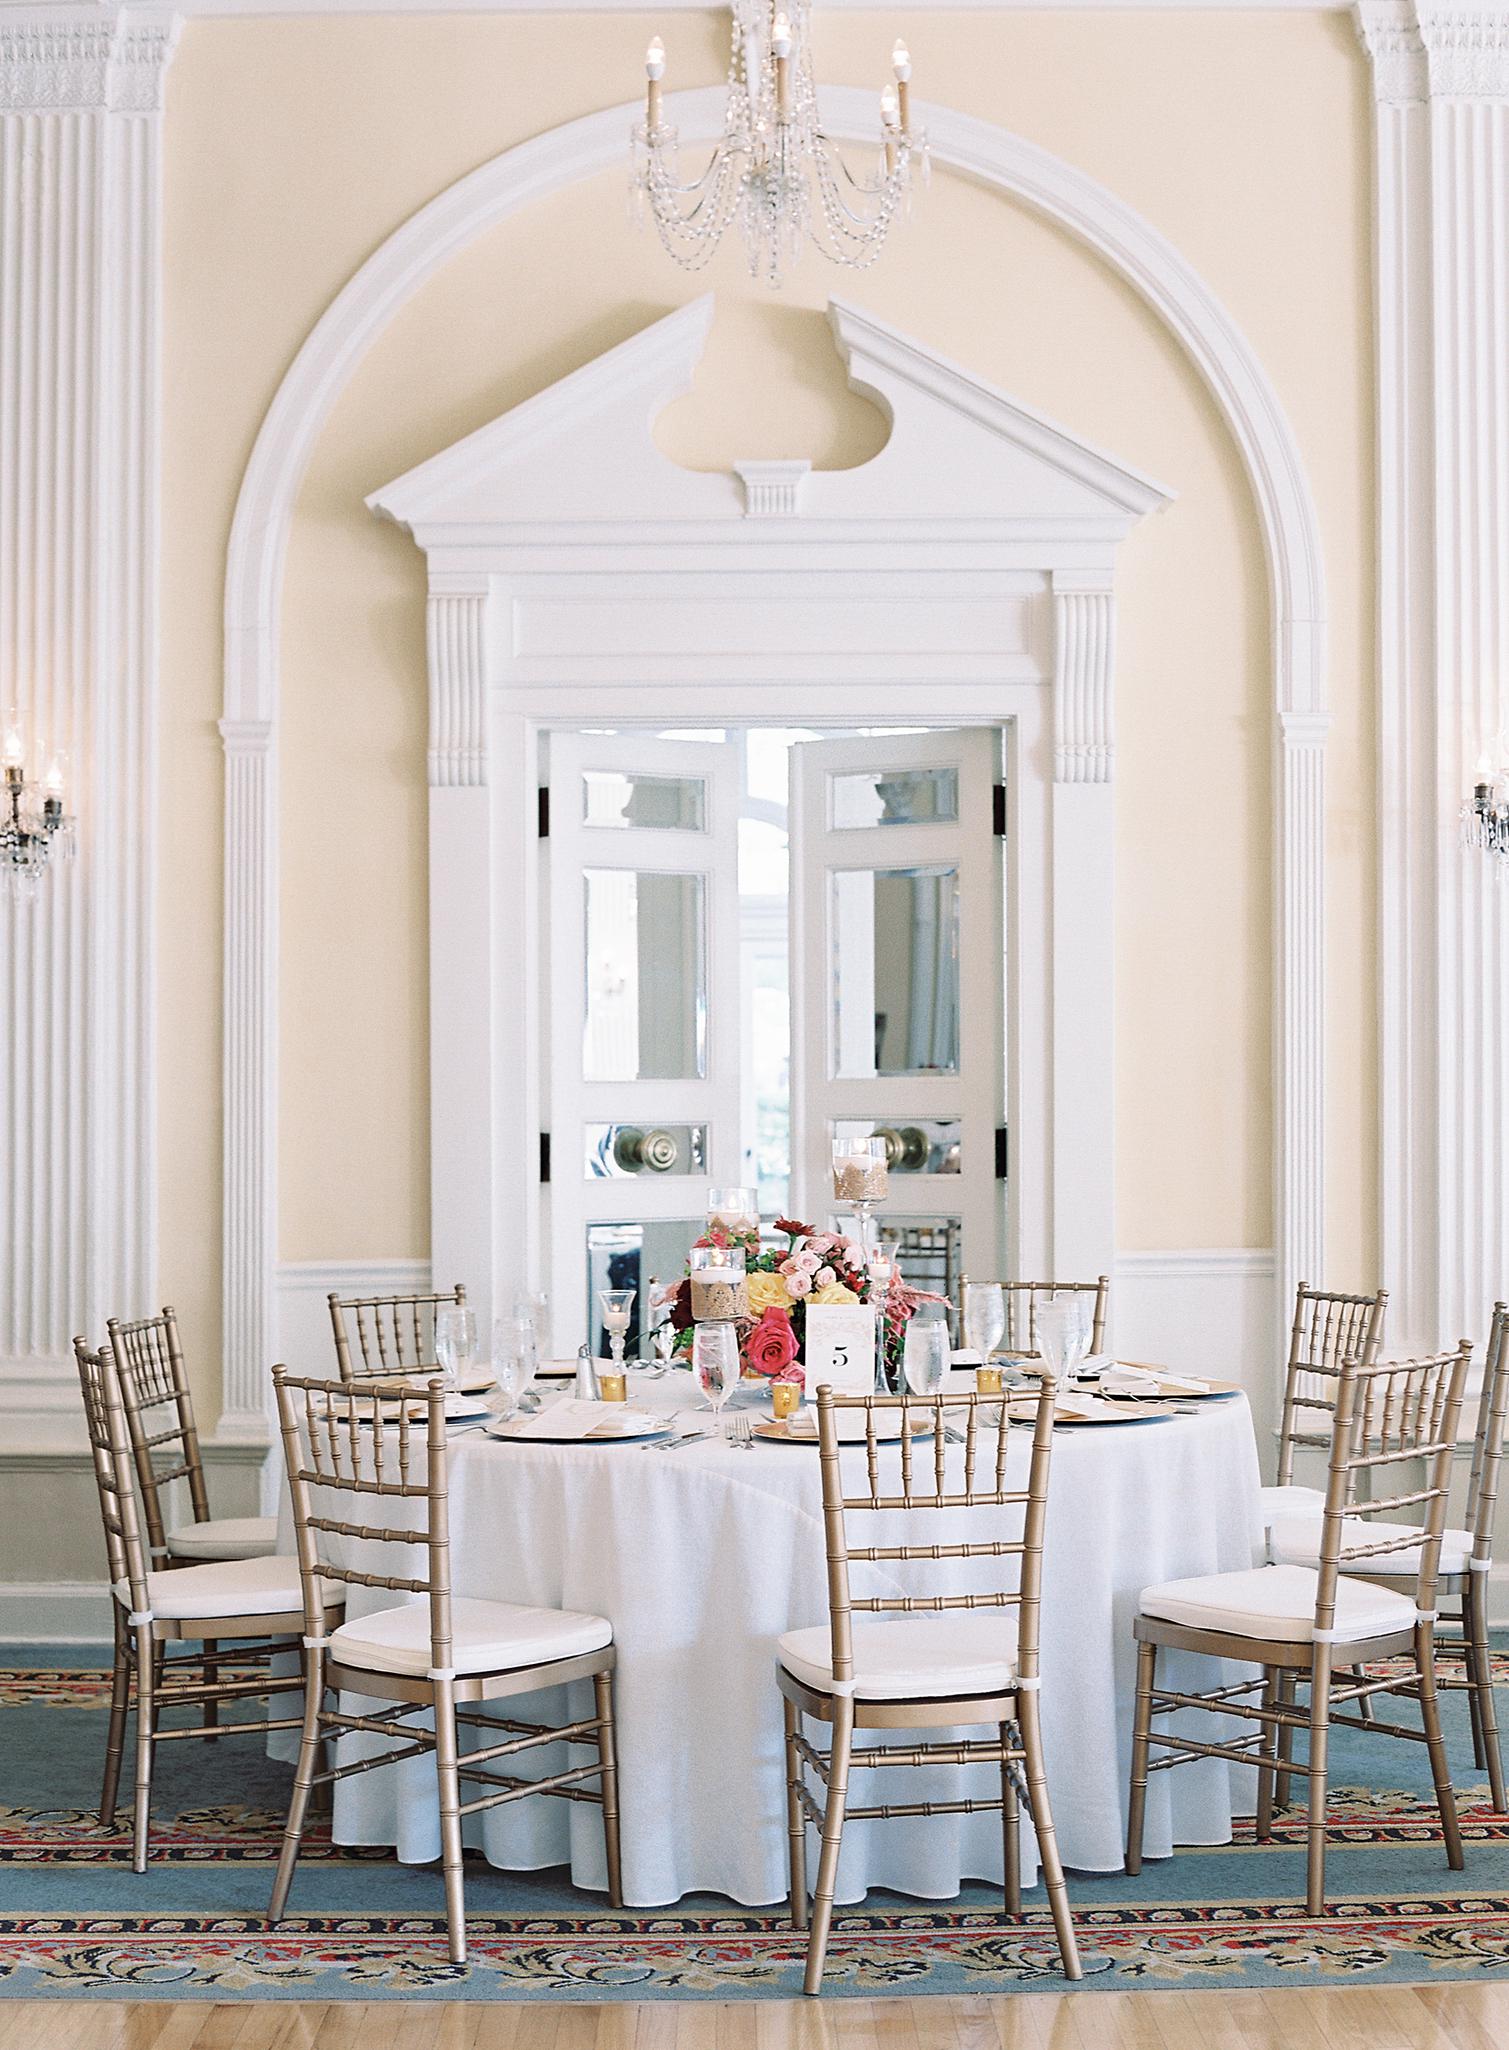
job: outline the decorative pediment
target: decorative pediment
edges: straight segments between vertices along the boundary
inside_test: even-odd
[[[1115,543],[1137,519],[1172,496],[1164,488],[866,312],[835,299],[828,315],[852,387],[878,406],[891,424],[886,446],[868,462],[847,470],[813,470],[800,461],[737,463],[727,474],[684,470],[662,454],[653,440],[656,416],[690,386],[713,317],[712,295],[674,312],[371,495],[369,507],[412,531],[422,546],[474,545],[488,538],[515,540],[561,530],[676,529],[689,522],[771,520],[865,525],[925,522],[936,540],[940,525],[979,539],[1052,536],[1067,542]]]

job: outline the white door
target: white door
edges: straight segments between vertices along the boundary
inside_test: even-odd
[[[549,742],[548,986],[549,1158],[548,1212],[554,1351],[566,1354],[601,1336],[595,1296],[601,1286],[637,1286],[639,1323],[648,1326],[644,1296],[653,1280],[679,1276],[691,1240],[703,1229],[709,1185],[741,1180],[737,752],[715,743],[669,742],[650,735],[553,733]]]
[[[990,728],[804,742],[792,751],[791,855],[794,1187],[796,1213],[814,1219],[831,1214],[831,1144],[835,1137],[884,1133],[891,1162],[890,1194],[877,1216],[883,1236],[897,1241],[904,1275],[918,1285],[955,1289],[961,1271],[1000,1276],[1004,1254],[1004,981],[1002,841],[998,830],[1000,737]]]

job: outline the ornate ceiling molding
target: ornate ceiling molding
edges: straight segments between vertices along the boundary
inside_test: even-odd
[[[91,112],[155,113],[161,111],[163,84],[180,26],[176,14],[117,10],[112,12],[0,10],[0,112]]]

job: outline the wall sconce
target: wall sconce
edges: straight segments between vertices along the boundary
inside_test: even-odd
[[[0,765],[4,779],[4,810],[0,817],[0,876],[12,901],[34,897],[40,878],[55,854],[67,860],[73,853],[75,820],[63,810],[68,757],[59,750],[45,756],[46,764],[40,785],[26,778],[26,741],[19,715],[11,709],[0,726]]]

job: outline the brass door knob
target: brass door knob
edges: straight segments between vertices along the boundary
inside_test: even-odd
[[[643,1132],[635,1128],[620,1128],[614,1139],[613,1150],[615,1162],[629,1172],[667,1173],[675,1167],[680,1157],[680,1144],[675,1134],[662,1128]]]
[[[917,1172],[925,1165],[930,1149],[927,1135],[915,1126],[899,1128],[878,1128],[874,1135],[884,1141],[887,1165],[890,1169]]]

